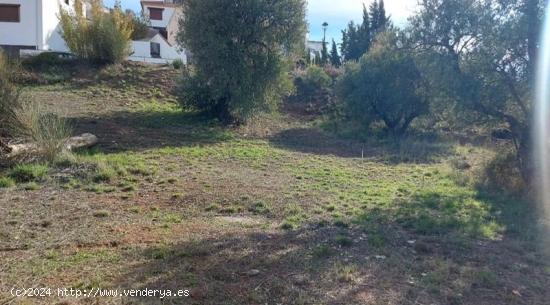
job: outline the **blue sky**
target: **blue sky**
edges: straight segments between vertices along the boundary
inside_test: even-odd
[[[362,18],[362,3],[370,4],[371,0],[308,0],[308,21],[310,28],[310,32],[309,36],[311,40],[321,40],[323,34],[321,24],[326,21],[329,25],[327,32],[327,41],[333,38],[338,42],[341,38],[341,30],[345,28],[350,20],[361,22]],[[385,0],[386,11],[391,15],[394,24],[401,26],[405,25],[408,17],[413,13],[416,6],[417,0]],[[122,4],[125,9],[140,10],[140,0],[122,0]],[[105,6],[112,6],[115,0],[104,0]]]

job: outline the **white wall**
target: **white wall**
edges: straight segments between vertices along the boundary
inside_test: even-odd
[[[132,61],[138,61],[154,63],[170,63],[175,60],[179,59],[186,63],[187,59],[184,51],[179,52],[177,48],[169,45],[159,33],[149,41],[132,41],[132,53],[128,59]],[[160,43],[160,53],[161,58],[152,58],[150,52],[150,42]]]
[[[154,27],[161,27],[165,28],[168,27],[168,24],[171,19],[171,18],[175,11],[175,8],[170,7],[166,7],[150,5],[144,5],[144,12],[148,17],[149,13],[149,7],[158,8],[164,8],[163,13],[162,20],[150,20],[151,26]]]
[[[38,10],[37,1],[43,1],[41,0],[0,0],[0,4],[17,4],[21,5],[20,10],[20,23],[0,22],[0,45],[34,46],[37,46],[37,41],[41,40],[37,35],[38,26],[37,17]]]
[[[130,56],[133,57],[151,57],[150,52],[150,42],[148,41],[132,41],[132,51]]]
[[[66,5],[63,0],[42,0],[43,4],[42,8],[43,12],[42,27],[42,34],[41,43],[38,48],[42,50],[47,50],[65,52],[69,51],[64,40],[60,33],[59,12],[60,4],[62,9],[73,11],[74,0],[71,0],[69,6]]]
[[[39,50],[67,52],[69,51],[60,33],[60,27],[58,18],[60,5],[65,9],[72,10],[74,2],[74,0],[70,0],[70,6],[66,5],[63,0],[0,0],[0,4],[20,4],[20,22],[16,23],[0,22],[0,44],[20,46],[34,46]]]

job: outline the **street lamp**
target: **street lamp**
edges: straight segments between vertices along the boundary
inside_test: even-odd
[[[323,40],[324,41],[326,41],[326,31],[329,24],[326,22],[325,21],[322,25],[324,33]]]

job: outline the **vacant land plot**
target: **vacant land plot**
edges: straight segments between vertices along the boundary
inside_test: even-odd
[[[485,148],[449,143],[418,142],[386,143],[374,140],[364,143],[338,139],[324,132],[316,123],[285,115],[264,118],[246,128],[225,129],[196,115],[180,111],[169,91],[178,73],[172,70],[130,66],[107,71],[96,79],[82,78],[56,84],[27,87],[24,94],[44,102],[56,111],[70,118],[78,132],[92,132],[101,139],[98,147],[67,156],[55,164],[21,166],[0,174],[0,188],[0,304],[474,304],[549,304],[550,267],[538,249],[534,214],[530,203],[482,190],[472,178],[493,152]],[[157,289],[188,289],[191,296],[174,298],[136,297],[65,298],[56,296],[37,298],[13,298],[9,292],[12,287],[92,288]],[[156,75],[163,75],[162,81],[149,82]]]

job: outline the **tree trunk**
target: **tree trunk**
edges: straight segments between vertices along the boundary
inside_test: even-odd
[[[79,136],[73,137],[68,139],[65,143],[64,148],[68,150],[75,150],[75,149],[92,147],[98,143],[98,139],[94,134],[86,133]],[[7,145],[9,152],[6,156],[9,159],[17,158],[19,156],[27,154],[31,154],[38,149],[36,143],[25,143],[23,144]]]
[[[526,131],[524,130],[522,135],[516,139],[516,156],[521,176],[526,186],[530,188],[535,186],[533,184],[535,181],[536,166],[534,158],[532,136],[528,130]]]

